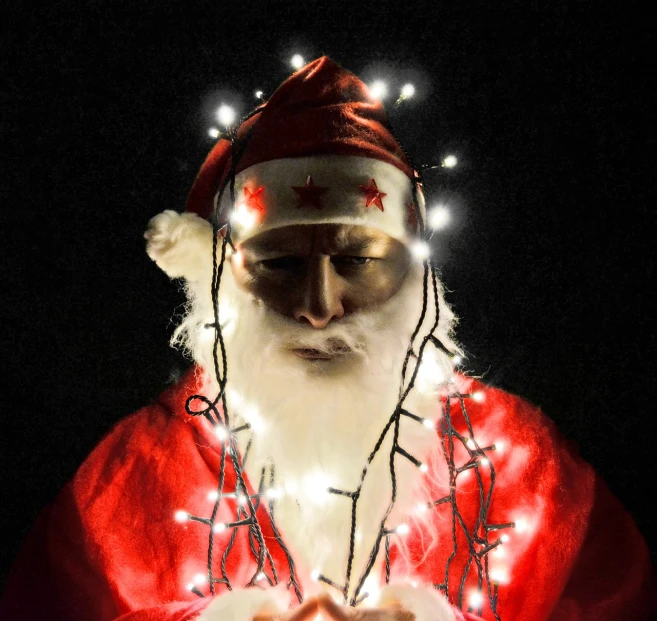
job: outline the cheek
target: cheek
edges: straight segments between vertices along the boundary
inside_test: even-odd
[[[348,287],[347,296],[353,305],[359,309],[365,310],[373,306],[385,303],[399,291],[405,278],[406,272],[393,266],[382,266],[371,270],[359,277],[350,281]]]
[[[287,282],[283,279],[277,279],[260,275],[255,273],[251,270],[243,262],[235,262],[234,259],[231,263],[231,267],[237,286],[243,291],[254,296],[262,301],[269,307],[279,312],[285,313],[294,292],[298,288],[298,284]]]

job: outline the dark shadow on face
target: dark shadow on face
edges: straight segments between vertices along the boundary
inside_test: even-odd
[[[411,258],[407,248],[400,242],[378,230],[361,226],[341,224],[315,224],[311,225],[295,225],[273,229],[237,244],[238,254],[232,257],[231,265],[238,285],[279,314],[320,329],[346,315],[362,310],[369,310],[389,300],[400,288],[409,269]]]

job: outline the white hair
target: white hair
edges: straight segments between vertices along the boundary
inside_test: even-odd
[[[226,349],[228,410],[235,426],[247,422],[252,429],[251,446],[245,469],[253,485],[257,485],[262,469],[274,466],[277,491],[283,494],[276,502],[276,517],[290,548],[310,566],[338,583],[344,582],[351,529],[351,501],[347,498],[325,493],[328,486],[350,492],[359,486],[368,458],[395,410],[400,396],[416,368],[420,345],[436,322],[434,334],[449,352],[461,352],[453,339],[454,315],[444,300],[442,283],[436,278],[434,291],[431,273],[418,263],[411,267],[400,290],[390,300],[376,308],[343,317],[319,331],[273,312],[261,301],[238,288],[228,260],[223,265],[216,259],[222,274],[218,297],[218,316]],[[213,398],[219,389],[215,375],[215,354],[222,373],[222,354],[215,349],[211,254],[205,267],[186,280],[187,307],[171,342],[192,357],[205,372],[207,397]],[[393,433],[389,430],[367,470],[358,503],[357,530],[352,577],[353,585],[365,566],[391,499],[390,457]],[[453,368],[451,357],[431,343],[426,345],[414,385],[402,407],[422,420],[435,421],[440,417],[439,392],[452,380]],[[428,488],[448,489],[445,468],[431,468],[429,481],[412,461],[395,458],[396,498],[393,510],[386,520],[387,528],[424,517],[411,511],[417,504],[430,501]],[[435,431],[410,417],[401,416],[398,445],[422,463],[445,464]],[[301,360],[289,352],[290,345],[335,353],[336,348],[350,353],[328,361]],[[424,286],[428,287],[426,312],[408,364],[405,386],[401,385],[402,370],[411,336],[422,314]],[[437,534],[430,532],[426,546],[436,543]],[[248,438],[240,438],[243,451]]]

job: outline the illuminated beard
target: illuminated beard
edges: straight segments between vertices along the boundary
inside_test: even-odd
[[[279,315],[237,287],[229,267],[225,268],[220,290],[220,315],[228,361],[228,407],[233,428],[247,422],[254,433],[245,468],[252,485],[257,488],[263,467],[275,466],[275,490],[282,494],[276,501],[276,521],[295,558],[303,558],[309,570],[317,570],[336,583],[344,583],[349,551],[352,503],[348,497],[327,493],[329,487],[346,491],[357,490],[364,467],[399,400],[402,368],[412,333],[420,317],[422,306],[423,268],[413,265],[400,291],[373,311],[355,313],[332,322],[321,331]],[[390,430],[368,470],[358,504],[355,552],[351,582],[355,584],[369,556],[391,497],[389,458],[393,438]],[[439,416],[438,388],[451,377],[452,367],[448,357],[429,346],[424,371],[403,407],[420,417],[435,421]],[[199,326],[208,322],[208,291],[192,294],[192,311],[180,329],[197,361],[214,377],[212,361],[213,330],[203,333]],[[408,521],[409,510],[425,498],[421,470],[406,458],[396,458],[397,499],[386,524],[392,526]],[[421,462],[436,458],[439,447],[434,431],[412,419],[401,417],[399,445]],[[441,305],[441,325],[438,332],[449,347],[453,317],[448,308]],[[301,348],[336,356],[329,360],[303,360],[289,350]],[[430,301],[422,335],[428,331],[436,314]],[[240,449],[244,452],[249,432],[240,432]],[[416,364],[411,360],[407,379]]]

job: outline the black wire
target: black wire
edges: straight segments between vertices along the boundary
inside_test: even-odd
[[[452,355],[435,335],[440,319],[436,266],[430,261],[425,261],[421,313],[410,339],[402,367],[398,403],[379,436],[362,471],[359,484],[355,492],[329,488],[331,493],[351,498],[351,521],[349,549],[345,579],[342,585],[321,574],[318,579],[341,591],[346,602],[353,606],[360,602],[360,591],[376,560],[383,539],[385,544],[386,583],[390,572],[390,531],[385,524],[396,502],[397,490],[395,456],[399,453],[419,466],[420,462],[398,445],[400,419],[403,414],[419,423],[423,420],[403,408],[404,402],[414,386],[426,346],[429,342],[445,353]],[[477,444],[472,452],[465,438],[453,427],[450,402],[451,398],[458,398],[470,438],[474,437],[462,394],[455,393],[446,396],[439,439],[449,470],[450,495],[429,504],[433,507],[449,502],[452,510],[452,533],[453,549],[446,563],[444,583],[433,585],[449,596],[449,569],[457,553],[457,523],[466,534],[469,554],[458,590],[459,606],[462,607],[463,590],[471,565],[477,566],[477,583],[480,590],[485,580],[487,586],[490,608],[498,621],[496,609],[499,588],[489,580],[487,553],[499,543],[490,544],[486,519],[490,506],[495,479],[495,471],[489,460],[491,482],[487,495],[476,457],[485,453]],[[242,476],[250,440],[241,463],[237,452],[236,433],[240,428],[228,432],[228,440],[222,443],[218,489],[218,493],[210,519],[189,517],[211,526],[208,550],[208,572],[211,592],[214,596],[214,583],[221,583],[233,590],[226,571],[227,559],[234,545],[239,527],[249,526],[248,538],[250,550],[257,562],[257,570],[247,586],[257,583],[259,576],[264,575],[270,585],[278,581],[276,569],[270,552],[265,543],[256,514],[264,488],[264,470],[254,504]],[[222,240],[221,257],[217,262],[219,214],[223,192],[229,187],[231,205],[235,205],[235,181],[237,165],[244,153],[254,130],[254,124],[242,139],[237,138],[237,130],[228,133],[231,144],[230,175],[219,190],[213,218],[213,257],[212,300],[214,312],[215,345],[213,351],[213,364],[219,392],[213,401],[201,395],[192,395],[186,400],[185,409],[192,416],[203,416],[214,425],[222,425],[230,431],[230,422],[225,392],[228,371],[225,344],[219,318],[218,296],[226,257],[226,245],[232,246],[230,220]],[[359,578],[352,599],[348,599],[355,549],[357,503],[370,466],[392,427],[392,446],[388,457],[391,486],[391,499],[380,525],[379,533],[372,548],[366,565]],[[221,578],[214,578],[212,573],[214,525],[223,493],[227,450],[236,478],[236,491],[243,490],[246,507],[237,506],[236,521],[221,559]],[[454,463],[454,437],[464,444],[475,461],[466,465],[475,468],[479,490],[480,510],[471,534],[456,503],[456,478],[463,468]],[[289,568],[288,586],[293,585],[299,603],[303,602],[303,594],[297,579],[294,560],[278,531],[274,517],[275,504],[272,498],[269,503],[269,514],[275,540],[284,552]],[[422,340],[415,355],[414,344],[427,315],[429,295],[429,283],[431,283],[435,316],[432,326]],[[420,237],[426,237],[426,224],[419,207],[418,192],[423,180],[418,172],[412,183],[413,207],[418,218]],[[240,125],[263,110],[259,106],[240,121]],[[412,356],[415,360],[415,366],[407,383],[408,365]],[[206,408],[199,410],[191,409],[194,401],[200,401]],[[274,579],[269,579],[264,566],[268,561]],[[401,143],[397,141],[413,170],[411,159]],[[272,466],[270,478],[270,489],[274,484],[274,471]],[[484,536],[479,538],[477,531],[483,528]],[[204,596],[195,586],[192,592]],[[476,545],[484,546],[479,552]]]

